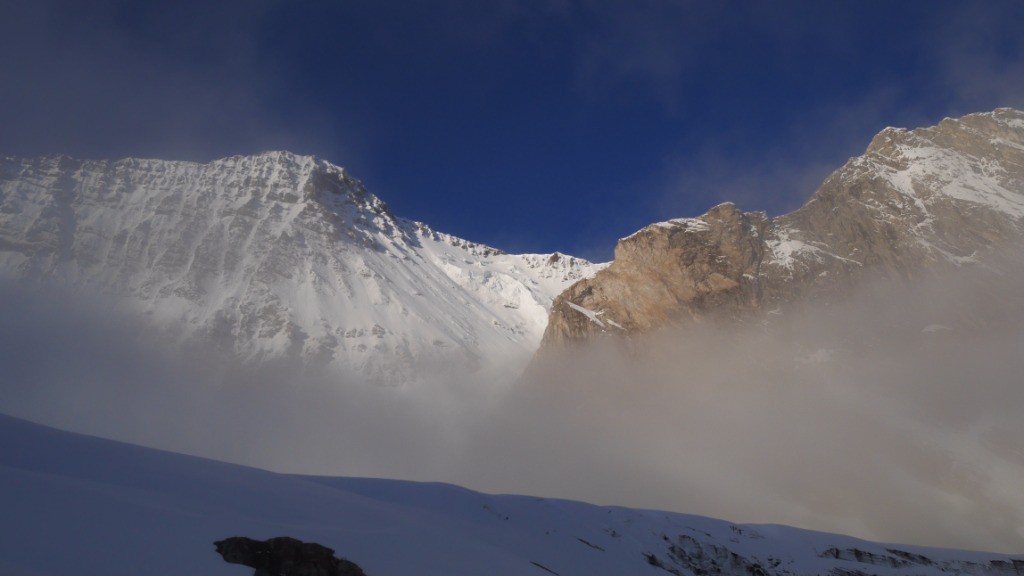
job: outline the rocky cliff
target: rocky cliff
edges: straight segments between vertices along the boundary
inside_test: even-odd
[[[990,262],[997,252],[1018,252],[1024,233],[1024,112],[1006,108],[944,121],[933,127],[911,130],[886,128],[873,139],[864,155],[851,159],[824,182],[802,208],[774,219],[761,212],[745,213],[729,202],[715,207],[702,216],[655,223],[618,242],[613,263],[595,276],[572,285],[555,300],[541,346],[584,340],[599,334],[630,334],[717,318],[735,322],[758,321],[796,302],[833,300],[868,277],[904,281],[938,270]]]

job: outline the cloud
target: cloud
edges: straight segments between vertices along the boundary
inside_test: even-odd
[[[689,70],[700,61],[701,48],[708,39],[708,30],[700,28],[703,23],[696,13],[706,11],[691,3],[640,2],[627,5],[600,3],[575,4],[567,16],[566,24],[572,38],[575,63],[574,75],[578,91],[582,94],[600,95],[598,100],[623,89],[633,98],[648,93],[659,104],[669,109],[678,108],[682,87],[681,81]]]
[[[934,49],[934,63],[941,80],[940,85],[956,108],[967,112],[987,110],[1003,106],[1024,108],[1024,44],[1016,24],[1024,17],[1024,7],[1014,2],[987,3],[982,10],[966,5],[959,5],[930,31],[929,38]]]
[[[82,157],[156,156],[173,159],[208,160],[225,155],[224,149],[239,154],[286,148],[299,152],[355,155],[336,130],[361,128],[327,111],[290,86],[288,67],[275,59],[262,38],[277,5],[272,1],[203,3],[187,1],[165,6],[107,0],[86,5],[58,0],[46,0],[15,6],[0,26],[0,74],[13,79],[0,94],[0,121],[6,126],[0,139],[0,152],[21,155],[66,153]]]
[[[645,187],[656,192],[658,217],[662,219],[699,215],[718,203],[731,200],[746,211],[767,210],[772,217],[798,209],[832,172],[836,171],[850,158],[862,154],[875,134],[899,117],[908,122],[909,128],[930,124],[931,120],[912,113],[893,114],[892,109],[901,97],[897,89],[881,88],[856,101],[823,102],[788,122],[776,133],[762,135],[758,146],[745,141],[750,135],[736,130],[723,130],[696,144],[680,145],[666,152],[659,171],[651,175]]]
[[[748,210],[766,210],[777,215],[799,207],[827,176],[850,157],[861,154],[872,137],[886,126],[912,128],[934,125],[944,117],[1024,105],[1024,43],[1014,25],[1024,14],[1020,3],[996,2],[981,7],[939,3],[926,12],[910,10],[893,18],[909,18],[914,30],[904,30],[873,18],[863,6],[825,17],[811,10],[804,14],[787,14],[773,9],[697,10],[685,3],[672,4],[673,16],[646,12],[649,24],[632,26],[628,17],[602,46],[599,34],[593,40],[607,52],[592,51],[590,68],[607,82],[627,84],[626,77],[634,74],[633,82],[657,82],[661,93],[676,91],[676,106],[683,117],[677,138],[663,147],[660,169],[651,173],[643,185],[661,198],[656,219],[697,215],[721,201],[735,201]],[[737,102],[733,113],[706,127],[701,118],[719,113],[720,102]],[[741,98],[732,93],[737,86],[749,89]],[[741,67],[736,57],[752,49]],[[694,102],[704,102],[706,107],[693,109]],[[617,44],[614,38],[632,39]],[[698,29],[689,34],[687,24]]]
[[[519,491],[529,485],[533,493],[688,512],[746,522],[783,523],[886,541],[1017,552],[1024,543],[1024,499],[1017,488],[1024,475],[1024,455],[1017,446],[1024,430],[1017,413],[1024,400],[1017,375],[1024,367],[1021,304],[1022,275],[981,275],[975,270],[905,286],[869,285],[844,304],[794,311],[778,324],[735,329],[702,324],[675,334],[667,333],[633,342],[638,358],[615,347],[580,351],[536,374],[507,399],[488,434],[473,434],[481,444],[467,455],[464,477],[494,490]]]
[[[439,378],[429,387],[401,389],[375,386],[351,374],[308,371],[284,362],[245,366],[209,347],[179,346],[172,331],[156,327],[122,300],[80,290],[2,282],[0,288],[0,367],[0,412],[76,431],[174,451],[284,471],[410,478],[441,477],[447,459],[470,437],[464,428],[484,415],[493,398],[487,388],[453,377]]]
[[[225,359],[178,353],[142,321],[99,298],[6,285],[0,294],[0,362],[4,367],[0,411],[63,428],[280,471],[447,481],[490,492],[512,492],[694,513],[744,522],[782,523],[896,542],[1018,552],[1024,542],[1024,499],[1018,490],[1024,474],[1022,404],[1024,274],[968,269],[906,285],[866,285],[842,304],[793,310],[771,326],[719,327],[709,323],[632,341],[633,353],[607,341],[556,359],[508,390],[471,378],[441,378],[417,388],[378,388],[345,374],[309,374],[287,366],[240,367]]]

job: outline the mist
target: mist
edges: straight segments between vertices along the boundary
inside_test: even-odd
[[[536,493],[700,514],[739,522],[780,523],[892,542],[1015,552],[1024,549],[1024,427],[1019,412],[1024,403],[1024,332],[1022,276],[972,271],[903,285],[871,284],[841,304],[811,306],[770,322],[736,328],[702,323],[683,331],[635,339],[626,348],[611,341],[554,361],[509,396],[483,447],[472,455],[484,477],[477,482],[511,490],[525,483]],[[501,470],[500,462],[518,462]]]
[[[284,472],[448,481],[486,492],[509,492],[692,513],[741,522],[786,524],[891,542],[1008,552],[1024,551],[1024,420],[1019,417],[1024,401],[1024,274],[973,268],[912,281],[865,284],[840,303],[808,305],[741,326],[705,322],[626,341],[612,338],[546,357],[510,388],[447,375],[414,387],[379,388],[353,375],[310,373],[289,365],[250,368],[205,352],[183,352],[131,311],[102,297],[6,284],[0,291],[1,412],[61,428]]]

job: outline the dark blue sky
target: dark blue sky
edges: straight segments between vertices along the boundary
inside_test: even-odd
[[[272,1],[266,0],[148,2],[110,1],[0,0],[0,154],[25,156],[58,153],[94,158],[134,156],[201,160],[278,148],[314,154],[346,167],[398,213],[463,237],[513,251],[561,251],[607,260],[617,239],[655,220],[696,215],[724,199],[734,200],[744,209],[783,213],[801,204],[827,174],[864,149],[873,134],[888,125],[914,127],[970,112],[1024,103],[1024,2],[724,2],[520,0],[421,2]]]

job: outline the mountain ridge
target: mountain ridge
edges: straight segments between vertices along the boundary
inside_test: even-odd
[[[735,322],[763,321],[769,312],[782,312],[795,302],[840,300],[848,288],[869,277],[907,279],[944,267],[986,262],[993,253],[1024,238],[1024,112],[1004,108],[941,121],[937,126],[912,130],[886,128],[873,138],[863,155],[853,158],[832,174],[800,209],[770,219],[765,212],[743,212],[728,201],[700,216],[654,223],[619,241],[613,262],[593,277],[572,285],[555,300],[541,349],[586,340],[600,334],[635,334],[716,317]]]
[[[428,225],[395,216],[384,202],[341,168],[316,157],[270,151],[254,156],[235,156],[204,164],[155,160],[86,161],[63,156],[0,160],[0,269],[15,278],[58,282],[120,296],[188,346],[215,347],[248,363],[271,360],[334,369],[379,383],[398,385],[421,380],[432,371],[463,375],[484,371],[483,381],[516,369],[538,343],[551,299],[567,284],[592,272],[594,264],[562,255],[514,255],[431,229]]]

